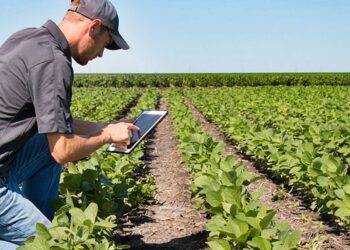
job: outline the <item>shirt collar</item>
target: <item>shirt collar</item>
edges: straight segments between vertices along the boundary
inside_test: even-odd
[[[59,46],[64,53],[67,58],[71,61],[71,54],[69,45],[67,40],[63,33],[60,29],[52,20],[49,20],[42,26],[47,29],[57,42]]]

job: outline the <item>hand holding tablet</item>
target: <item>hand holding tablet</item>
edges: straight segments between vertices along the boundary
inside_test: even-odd
[[[107,148],[108,153],[109,152],[120,153],[125,153],[127,154],[133,151],[133,150],[145,137],[167,114],[167,111],[158,111],[152,110],[154,111],[145,111],[140,114],[136,119],[133,124],[139,128],[140,128],[140,131],[134,130],[132,130],[132,136],[130,145],[125,148],[119,148],[112,144]]]

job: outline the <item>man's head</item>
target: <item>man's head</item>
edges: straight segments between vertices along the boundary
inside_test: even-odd
[[[86,65],[88,61],[92,60],[98,56],[102,58],[104,49],[105,48],[112,50],[123,49],[129,49],[129,47],[118,31],[119,25],[119,21],[117,13],[112,3],[108,0],[72,0],[71,5],[65,17],[60,25],[60,27],[66,36],[70,46],[73,58],[81,65]]]

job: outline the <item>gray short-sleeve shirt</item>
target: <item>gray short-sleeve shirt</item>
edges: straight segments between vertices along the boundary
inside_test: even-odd
[[[64,35],[56,24],[49,20],[41,28],[31,28],[20,31],[12,35],[0,48],[0,176],[6,175],[11,161],[13,160],[17,151],[36,133],[55,133],[53,132],[73,134],[70,108],[72,91],[73,71],[71,63],[71,57],[69,45]]]

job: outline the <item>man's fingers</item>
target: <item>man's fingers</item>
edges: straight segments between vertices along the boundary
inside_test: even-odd
[[[126,143],[123,143],[119,142],[121,143],[114,143],[114,147],[120,148],[127,149],[127,146],[130,144]]]
[[[128,128],[133,130],[140,131],[140,128],[133,124],[129,123],[128,126],[129,124]]]
[[[110,131],[110,132],[112,136],[112,141],[114,141],[118,147],[124,148],[128,148],[126,147],[131,144],[131,142],[133,135],[133,131],[138,132],[138,133],[140,137],[140,128],[131,123],[121,123],[117,124],[110,124],[109,126],[111,130]]]
[[[135,125],[133,124],[128,124],[128,129],[134,130],[137,131],[138,137],[140,138],[142,136],[141,129]]]

